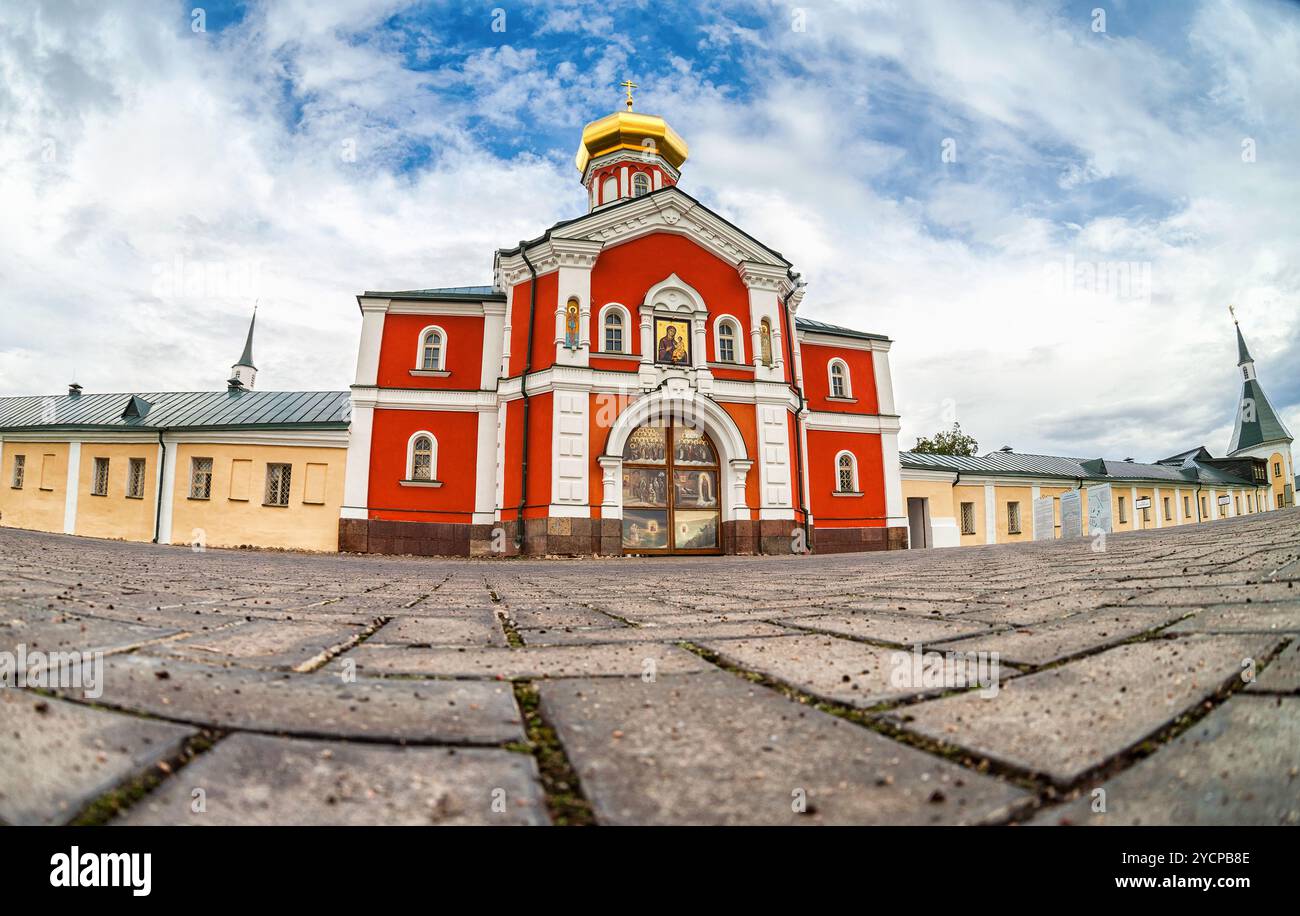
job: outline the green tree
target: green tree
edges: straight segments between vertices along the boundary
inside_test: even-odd
[[[970,436],[963,433],[958,422],[954,422],[950,430],[937,432],[933,438],[919,437],[912,452],[961,456],[973,456],[979,448],[977,440]]]

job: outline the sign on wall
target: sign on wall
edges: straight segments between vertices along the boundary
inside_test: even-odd
[[[1087,491],[1088,499],[1088,534],[1091,535],[1099,532],[1112,533],[1113,529],[1112,514],[1112,487],[1108,484],[1097,486],[1090,486]]]
[[[1051,540],[1055,538],[1055,499],[1049,496],[1033,499],[1034,540]]]
[[[1152,499],[1149,497],[1140,497],[1134,501],[1134,505],[1136,509],[1141,509],[1150,508],[1152,504]]]
[[[1062,538],[1078,537],[1083,535],[1082,527],[1083,519],[1082,498],[1079,490],[1070,490],[1060,495],[1061,534]]]

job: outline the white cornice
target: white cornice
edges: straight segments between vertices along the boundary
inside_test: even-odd
[[[846,432],[897,433],[901,428],[900,418],[896,416],[876,414],[872,415],[815,411],[809,411],[804,423],[809,430]]]
[[[799,330],[798,335],[799,342],[820,346],[867,351],[879,351],[888,352],[891,347],[891,341],[866,338],[845,337],[815,332],[810,332]]]

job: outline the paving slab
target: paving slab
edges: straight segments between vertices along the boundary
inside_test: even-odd
[[[184,741],[197,732],[191,728],[97,709],[16,689],[0,689],[0,819],[14,825],[47,825],[67,823],[96,798],[156,765],[177,755]]]
[[[1300,642],[1294,642],[1271,660],[1269,664],[1246,689],[1250,692],[1285,693],[1300,693]]]
[[[843,635],[857,638],[906,646],[957,638],[990,632],[994,628],[983,623],[962,618],[936,618],[898,613],[863,611],[854,613],[844,613],[786,618],[778,621],[793,627]]]
[[[516,626],[523,628],[542,628],[572,626],[585,626],[604,627],[617,626],[622,623],[614,617],[588,607],[576,605],[564,606],[524,606],[508,604],[505,609]]]
[[[1185,609],[1170,608],[1132,611],[1109,608],[1077,614],[1068,618],[1002,632],[940,643],[937,647],[945,651],[998,652],[1002,662],[1040,666],[1072,656],[1106,647],[1170,624],[1186,613]]]
[[[644,642],[623,644],[599,644],[575,646],[529,647],[514,649],[438,649],[402,648],[362,645],[330,664],[330,671],[349,660],[355,661],[357,672],[368,675],[416,675],[452,678],[517,679],[556,677],[637,676],[705,670],[711,666],[690,652],[675,646]]]
[[[1169,744],[1103,784],[1106,812],[1094,812],[1091,790],[1071,803],[1042,812],[1032,823],[1123,826],[1176,825],[1199,826],[1259,825],[1300,826],[1300,697],[1261,697],[1238,695],[1231,698]]]
[[[740,640],[707,640],[701,645],[732,665],[769,676],[817,697],[861,708],[866,708],[901,699],[945,692],[948,688],[941,684],[930,686],[912,676],[912,654],[909,650],[881,647],[832,636],[808,635]],[[957,660],[945,658],[943,667],[948,683],[954,683],[959,664]],[[1003,669],[1002,676],[1015,673]]]
[[[1239,676],[1243,658],[1265,656],[1279,641],[1266,636],[1197,635],[1178,639],[1158,639],[1121,646],[1053,668],[1005,681],[995,697],[971,693],[924,702],[894,711],[889,717],[910,731],[1019,768],[1048,776],[1059,785],[1067,784],[1153,734]]]
[[[238,622],[223,629],[151,646],[146,650],[148,654],[172,656],[205,663],[246,667],[287,670],[304,669],[314,662],[319,662],[358,641],[365,631],[359,627],[342,627],[327,623],[256,620],[250,622]]]
[[[604,643],[641,642],[687,642],[712,638],[721,639],[769,636],[792,635],[795,631],[764,622],[706,623],[694,625],[680,625],[674,622],[647,622],[636,627],[592,628],[528,629],[518,631],[526,645],[588,645]]]
[[[1280,601],[1231,604],[1217,604],[1192,608],[1195,612],[1194,616],[1170,628],[1174,632],[1239,633],[1300,633],[1300,601]]]
[[[227,738],[180,771],[114,822],[129,825],[374,825],[378,826],[541,825],[550,823],[534,757],[499,749],[390,747],[239,734]]]
[[[43,653],[76,651],[83,652],[99,651],[108,652],[125,651],[152,641],[175,636],[183,631],[174,627],[144,625],[71,614],[59,610],[9,606],[0,608],[0,651],[17,654],[19,645],[25,646],[28,653],[38,651]]]
[[[976,823],[1006,819],[1028,797],[1021,789],[895,742],[860,726],[791,701],[729,673],[715,672],[665,677],[650,685],[638,680],[571,680],[547,682],[540,687],[543,714],[555,727],[600,824],[934,824]],[[805,811],[794,810],[803,799]]]
[[[313,737],[339,737],[441,744],[496,744],[523,739],[521,719],[509,684],[442,680],[378,680],[357,675],[353,681],[344,680],[347,668],[324,669],[311,674],[283,673],[216,667],[175,659],[138,655],[106,658],[102,705],[138,710],[169,719],[210,726]]]
[[[433,646],[488,646],[505,647],[507,642],[495,610],[488,608],[475,609],[472,613],[449,615],[438,614],[436,608],[426,608],[436,616],[396,616],[374,633],[366,642],[371,645]]]

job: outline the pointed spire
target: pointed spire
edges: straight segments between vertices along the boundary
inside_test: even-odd
[[[1234,321],[1236,325],[1236,333],[1239,355],[1239,361],[1238,365],[1241,366],[1254,361],[1250,355],[1239,325]]]
[[[245,345],[241,357],[235,366],[244,366],[254,369],[256,368],[252,360],[252,348],[256,317],[257,305],[255,304],[254,310],[248,331]]]

